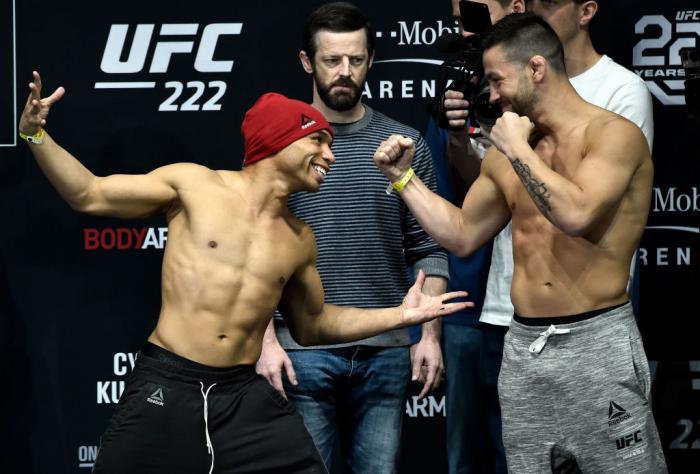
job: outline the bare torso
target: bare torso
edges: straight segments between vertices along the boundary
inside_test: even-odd
[[[517,313],[524,316],[562,316],[594,310],[625,302],[628,298],[626,291],[631,260],[643,232],[649,208],[653,168],[649,155],[641,158],[620,203],[613,207],[582,236],[573,238],[554,226],[539,210],[515,173],[509,160],[500,153],[493,167],[493,178],[503,192],[512,214],[514,267],[511,297]],[[578,126],[573,127],[564,140],[556,141],[550,136],[542,137],[534,147],[535,152],[555,171],[570,180],[583,160],[592,139],[604,139],[604,129],[606,121],[621,119],[601,109],[592,108]]]
[[[257,215],[246,201],[248,191],[240,173],[225,171],[211,171],[177,192],[179,198],[167,212],[169,230],[162,271],[162,305],[159,321],[148,340],[189,359],[212,366],[229,366],[237,364],[254,364],[259,357],[263,334],[280,298],[284,285],[308,257],[310,230],[286,211],[283,216]]]

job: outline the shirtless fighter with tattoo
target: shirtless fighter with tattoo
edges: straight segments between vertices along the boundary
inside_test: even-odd
[[[483,60],[492,100],[505,111],[490,133],[493,146],[482,163],[480,175],[468,191],[460,210],[431,192],[419,180],[408,173],[415,145],[408,139],[393,135],[377,149],[374,160],[391,182],[409,180],[400,194],[425,230],[451,252],[466,256],[496,234],[512,215],[514,268],[511,296],[516,313],[506,336],[499,385],[504,441],[509,472],[594,472],[598,473],[667,472],[650,405],[650,379],[647,361],[626,291],[630,260],[644,229],[650,205],[653,170],[648,144],[639,128],[622,117],[583,101],[571,86],[566,73],[562,47],[557,35],[543,20],[531,14],[513,14],[500,21],[485,39]]]

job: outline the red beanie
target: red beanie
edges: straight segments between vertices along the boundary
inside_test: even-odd
[[[320,130],[325,130],[333,136],[332,128],[320,112],[309,104],[288,98],[283,95],[275,93],[266,93],[259,98],[253,106],[247,111],[241,127],[241,132],[243,136],[245,155],[244,164],[249,165],[278,152],[293,142],[305,136]]]

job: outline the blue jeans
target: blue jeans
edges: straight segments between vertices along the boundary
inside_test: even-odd
[[[443,324],[443,340],[446,370],[446,415],[448,466],[450,474],[465,474],[506,473],[506,466],[501,431],[500,409],[498,401],[497,382],[503,350],[503,338],[507,328],[485,324],[470,326],[451,324]]]
[[[343,471],[365,474],[385,474],[395,472],[399,451],[403,415],[408,384],[410,379],[410,357],[408,347],[382,348],[362,346],[353,346],[338,349],[316,350],[288,350],[297,375],[298,385],[293,387],[285,380],[285,390],[290,401],[302,416],[305,424],[329,471],[333,465],[332,456],[337,436],[340,443]]]

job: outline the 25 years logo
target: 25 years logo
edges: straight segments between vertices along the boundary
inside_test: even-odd
[[[680,55],[680,49],[686,47],[695,47],[697,40],[700,35],[700,10],[676,11],[674,24],[663,15],[645,15],[635,23],[635,35],[642,37],[633,48],[633,65],[635,73],[644,79],[651,93],[664,105],[685,105],[684,88],[685,71],[682,67]]]
[[[109,32],[100,65],[102,71],[115,80],[95,82],[94,89],[152,89],[158,86],[157,76],[170,72],[171,61],[175,55],[192,57],[191,65],[195,73],[203,75],[203,79],[210,73],[231,73],[234,63],[227,51],[217,51],[217,47],[222,37],[229,35],[241,35],[242,23],[215,23],[203,25],[196,23],[162,23],[155,36],[156,24],[112,24]],[[168,80],[161,83],[164,88],[172,89],[172,93],[158,106],[158,110],[164,112],[187,111],[221,111],[221,100],[227,91],[227,82],[220,80],[192,80],[184,82],[180,80]]]

